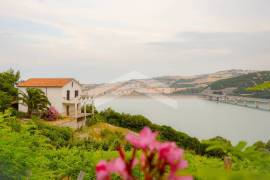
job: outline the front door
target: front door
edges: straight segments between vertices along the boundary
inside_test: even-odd
[[[69,105],[67,105],[66,108],[66,114],[68,117],[70,113],[69,112]]]
[[[67,90],[66,99],[69,100],[70,100],[70,92],[71,91]]]

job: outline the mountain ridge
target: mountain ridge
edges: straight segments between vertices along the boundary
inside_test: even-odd
[[[209,84],[218,80],[234,77],[245,74],[251,73],[252,72],[257,72],[253,70],[232,69],[228,70],[218,71],[213,73],[188,76],[175,75],[173,76],[162,76],[145,79],[133,79],[125,81],[112,83],[90,84],[83,84],[83,94],[91,96],[118,95],[123,95],[146,94],[176,94],[181,93],[195,89],[206,88]]]

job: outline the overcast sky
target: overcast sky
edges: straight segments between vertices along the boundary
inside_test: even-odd
[[[37,77],[74,77],[84,83],[107,82],[132,71],[136,71],[148,76],[175,75],[189,75],[205,73],[228,69],[253,69],[270,70],[270,0],[265,0],[0,0],[0,70],[4,70],[10,67],[21,71],[22,78]]]

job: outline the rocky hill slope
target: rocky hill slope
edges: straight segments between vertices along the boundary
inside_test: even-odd
[[[191,76],[167,76],[157,77],[149,79],[135,79],[127,81],[122,82],[99,84],[85,84],[83,87],[84,94],[91,96],[117,95],[136,95],[159,94],[164,94],[193,93],[199,92],[210,84],[216,81],[229,78],[236,77],[240,75],[247,74],[255,71],[243,70],[228,70],[224,71],[221,71],[210,74],[206,74]]]

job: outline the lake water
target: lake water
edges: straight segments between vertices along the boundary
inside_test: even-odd
[[[194,136],[200,139],[205,139],[217,136],[221,136],[231,140],[234,144],[241,140],[245,140],[250,144],[260,140],[266,141],[270,139],[270,111],[265,111],[221,103],[205,100],[195,96],[178,96],[169,98],[178,104],[176,108],[169,106],[158,100],[147,97],[124,97],[112,99],[104,104],[98,107],[99,110],[109,107],[119,112],[123,112],[133,114],[141,114],[145,116],[155,123],[162,125],[167,125],[184,132],[192,136]],[[97,103],[100,99],[96,99]]]

